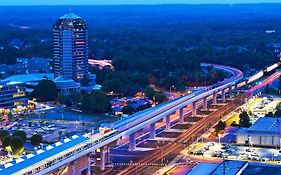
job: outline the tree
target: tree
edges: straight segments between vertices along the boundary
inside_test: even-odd
[[[105,81],[102,85],[102,90],[106,92],[111,92],[111,91],[115,93],[122,93],[123,89],[123,83],[120,79],[116,78],[112,79],[106,80]]]
[[[5,148],[10,145],[10,141],[12,137],[13,136],[8,135],[4,137],[2,143],[3,148]]]
[[[4,137],[9,136],[9,135],[8,131],[4,130],[1,130],[0,133],[0,141],[2,142],[4,138]]]
[[[91,103],[90,94],[87,93],[83,95],[81,105],[81,110],[84,112],[90,112],[91,110]]]
[[[273,113],[271,112],[269,112],[266,116],[266,117],[270,117],[270,118],[274,117]]]
[[[27,138],[27,136],[25,132],[23,131],[18,131],[20,130],[16,131],[15,131],[12,136],[15,137],[13,136],[18,136],[22,138],[23,143],[25,143]]]
[[[56,90],[56,85],[52,80],[44,79],[42,80],[41,80],[35,88],[33,92],[32,91],[32,96],[38,99],[38,101],[52,101],[57,99],[58,95],[57,88]]]
[[[43,140],[42,135],[38,134],[34,134],[34,136],[33,134],[30,140],[32,145],[37,146],[39,146],[42,141]]]
[[[247,111],[246,113],[245,111],[241,113],[239,117],[240,118],[239,121],[239,125],[240,127],[244,127],[247,128],[251,126],[249,114],[248,116]]]
[[[59,94],[57,100],[57,101],[68,106],[78,105],[78,103],[80,103],[82,99],[81,93],[77,92],[72,92],[68,94]]]
[[[215,129],[216,134],[218,134],[220,131],[225,130],[226,126],[226,123],[221,121],[221,119],[216,126]]]
[[[152,87],[147,86],[143,91],[145,94],[149,99],[153,99],[154,96],[156,92]]]
[[[111,105],[108,99],[106,94],[104,92],[100,91],[93,91],[90,95],[91,107],[91,111],[95,113],[106,113],[111,111]]]
[[[18,154],[22,152],[24,149],[24,142],[20,136],[13,136],[10,140],[10,145],[12,150],[14,154]]]
[[[131,78],[133,81],[134,82],[141,86],[143,88],[144,88],[149,85],[149,80],[146,74],[137,72],[136,72],[132,74]]]
[[[132,114],[134,110],[132,106],[131,105],[127,105],[123,107],[122,110],[123,114],[126,114],[131,115]]]
[[[278,109],[274,114],[275,117],[277,117],[281,118],[281,109]]]
[[[146,104],[142,105],[137,108],[137,111],[141,111],[151,107],[151,104],[147,103],[149,104]]]
[[[162,92],[157,92],[154,96],[155,101],[159,104],[160,103],[162,103],[168,100],[164,93]]]

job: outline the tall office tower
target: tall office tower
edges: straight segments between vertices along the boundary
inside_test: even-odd
[[[54,41],[54,54],[53,65],[55,76],[56,77],[62,76],[65,79],[72,79],[76,81],[76,82],[80,82],[85,79],[88,79],[88,42],[87,29],[86,22],[80,17],[76,15],[71,12],[69,12],[57,20],[53,27]]]

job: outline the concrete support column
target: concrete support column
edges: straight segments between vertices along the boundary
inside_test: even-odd
[[[195,101],[193,102],[192,103],[192,116],[196,116],[197,112],[196,114],[196,101]]]
[[[238,83],[236,83],[234,87],[234,89],[237,93],[238,89]]]
[[[100,157],[100,169],[101,171],[105,170],[105,148],[103,147],[101,148]]]
[[[150,139],[155,139],[156,134],[155,123],[151,123],[153,124],[150,124]]]
[[[88,162],[87,175],[91,175],[91,169],[90,158],[90,154],[88,154]]]
[[[225,102],[225,90],[223,89],[221,94],[223,103]]]
[[[228,94],[229,92],[229,96],[231,96],[232,92],[232,86],[230,86],[229,89]]]
[[[107,148],[107,163],[110,164],[111,163],[110,154],[110,149],[108,145]]]
[[[180,110],[179,108],[179,123],[183,123],[184,121],[184,112],[182,107]]]
[[[134,151],[136,147],[136,142],[135,133],[133,133],[129,135],[129,149],[130,151]]]
[[[248,81],[246,81],[245,86],[247,89],[249,86]]]
[[[75,163],[77,162],[75,161],[71,163],[72,173],[74,175],[76,174]]]
[[[207,110],[208,109],[207,102],[207,97],[204,97],[203,100],[203,110]]]
[[[171,126],[170,121],[170,115],[167,115],[166,118],[166,130],[169,130],[170,128],[170,124]]]
[[[213,94],[213,104],[217,104],[217,93],[215,91]]]

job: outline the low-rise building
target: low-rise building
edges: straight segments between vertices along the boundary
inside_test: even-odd
[[[236,134],[236,142],[239,144],[262,146],[267,146],[274,147],[278,146],[279,148],[281,145],[281,120],[280,118],[276,118],[262,117],[264,118],[259,118],[251,127],[247,128],[243,128],[239,130]]]
[[[30,73],[47,73],[51,72],[50,59],[46,58],[37,57],[33,57],[31,58],[17,58],[18,65],[19,64],[21,64],[24,68],[23,72]]]
[[[69,78],[66,78],[62,76],[60,76],[54,79],[54,83],[56,84],[57,89],[59,93],[67,93],[76,92],[80,90],[80,83],[77,83],[73,80]]]
[[[22,83],[13,82],[5,81],[1,81],[0,84],[0,109],[3,110],[8,109],[12,110],[19,107],[26,107],[28,103],[28,100],[25,93],[25,89]]]
[[[6,81],[15,82],[19,82],[23,84],[26,88],[28,93],[31,93],[38,84],[42,79],[48,79],[54,81],[54,82],[56,85],[58,92],[67,93],[68,93],[76,91],[80,91],[80,84],[69,78],[67,78],[60,76],[56,78],[54,78],[54,74],[52,73],[36,73],[32,74],[19,74],[10,76],[5,79]]]
[[[20,74],[39,73],[50,73],[51,71],[50,60],[47,58],[35,57],[31,57],[33,58],[17,58],[17,63],[12,65],[0,64],[0,71],[2,75],[8,76],[12,74]]]

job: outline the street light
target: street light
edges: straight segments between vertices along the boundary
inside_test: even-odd
[[[251,146],[250,148],[251,145],[251,137],[248,137],[249,147],[250,150]]]

